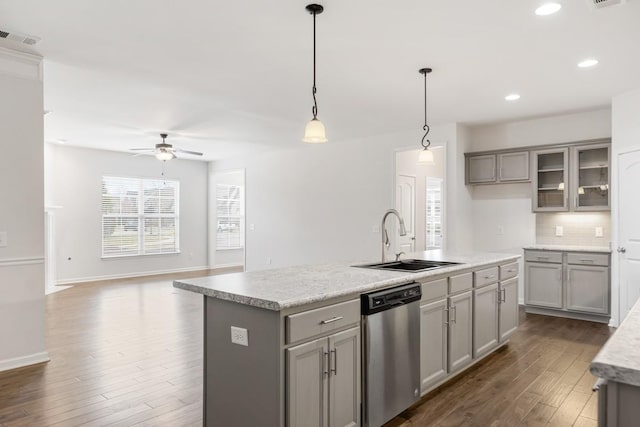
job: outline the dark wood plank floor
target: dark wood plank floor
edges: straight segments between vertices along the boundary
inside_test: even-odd
[[[47,323],[46,327],[47,345],[51,359],[49,363],[0,373],[0,427],[18,426],[137,425],[174,426],[200,426],[202,407],[202,296],[175,289],[171,285],[172,276],[151,277],[84,284],[46,297]],[[607,326],[581,321],[522,314],[522,325],[509,345],[448,384],[427,395],[420,403],[389,423],[389,427],[404,426],[596,426],[596,399],[590,388],[595,380],[588,372],[588,364],[610,333]]]

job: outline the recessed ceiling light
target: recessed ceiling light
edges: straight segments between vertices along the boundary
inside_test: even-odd
[[[587,68],[592,67],[598,64],[599,61],[595,59],[587,59],[578,63],[578,67],[583,68]]]
[[[506,96],[505,95],[505,100],[510,101],[514,101],[520,99],[521,96],[518,94],[513,93],[515,94],[510,94]]]
[[[536,15],[541,16],[545,16],[553,14],[557,12],[562,8],[561,4],[557,3],[554,3],[550,2],[552,3],[547,3],[543,4],[536,9],[535,11]]]

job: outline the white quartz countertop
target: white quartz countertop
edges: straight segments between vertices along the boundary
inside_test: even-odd
[[[593,375],[604,379],[636,386],[640,386],[640,300],[638,300],[627,316],[619,327],[606,343],[591,363],[590,370]]]
[[[516,254],[483,253],[459,254],[437,250],[411,254],[406,257],[430,260],[456,262],[460,264],[418,273],[391,271],[353,267],[368,262],[352,263],[341,263],[300,266],[243,273],[235,273],[174,281],[174,286],[178,288],[212,297],[276,311],[350,295],[355,295],[403,283],[495,263],[502,263],[521,258]]]
[[[538,244],[524,247],[525,250],[559,251],[587,252],[607,253],[611,253],[610,247],[606,246],[598,246],[564,245],[541,245]]]

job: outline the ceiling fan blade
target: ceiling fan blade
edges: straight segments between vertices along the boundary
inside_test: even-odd
[[[142,156],[147,154],[145,153],[135,153],[137,154],[133,154],[132,157],[137,157]]]
[[[153,152],[157,150],[154,148],[132,148],[127,150],[132,151],[144,151]]]
[[[186,150],[180,149],[175,147],[173,151],[181,153],[194,155],[198,156],[202,156],[203,154],[203,153]]]

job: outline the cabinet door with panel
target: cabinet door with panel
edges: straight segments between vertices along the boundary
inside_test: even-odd
[[[566,287],[567,309],[575,311],[603,314],[609,314],[609,268],[597,266],[567,265],[567,280]]]
[[[562,275],[563,269],[562,264],[527,262],[525,270],[525,304],[542,307],[559,308],[563,308],[563,284]]]
[[[328,427],[328,415],[327,411],[328,393],[328,382],[329,368],[328,364],[329,350],[329,342],[327,338],[323,338],[294,347],[286,350],[287,360],[287,425],[292,426],[315,427]]]
[[[474,290],[474,341],[473,355],[475,359],[489,352],[498,345],[499,339],[499,304],[498,300],[499,296],[498,287],[498,282],[484,287]]]
[[[500,303],[499,310],[500,314],[499,319],[499,338],[501,343],[506,340],[517,331],[519,323],[518,289],[518,278],[516,277],[502,282],[501,281],[499,286],[500,294]]]
[[[356,327],[333,335],[329,337],[329,355],[330,361],[329,368],[329,427],[354,427],[360,425],[360,396],[361,386],[360,375],[361,371],[360,364],[361,357],[360,348],[360,328]]]
[[[472,184],[477,183],[488,183],[496,181],[496,154],[491,155],[487,155],[471,156],[467,158],[468,176],[468,183]]]
[[[593,211],[610,210],[610,194],[609,190],[610,176],[610,144],[595,144],[595,145],[572,147],[571,153],[572,161],[572,175],[571,186],[573,198],[572,208],[576,211]]]
[[[449,298],[449,333],[448,337],[449,343],[448,350],[448,367],[450,373],[461,369],[472,361],[473,351],[472,345],[473,335],[473,299],[472,292],[471,291]]]
[[[548,212],[569,211],[568,197],[569,191],[568,150],[566,147],[560,149],[542,150],[533,152],[533,177],[532,181],[533,187],[533,212]]]
[[[498,165],[498,182],[523,181],[527,181],[530,179],[529,168],[529,151],[524,152],[502,153],[497,155]]]
[[[420,330],[420,349],[421,360],[420,364],[421,380],[421,391],[424,393],[432,386],[447,376],[447,321],[448,309],[447,298],[420,306],[421,317]]]

